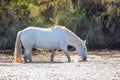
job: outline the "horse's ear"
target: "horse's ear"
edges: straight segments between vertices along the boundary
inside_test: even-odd
[[[85,45],[86,44],[86,40],[84,40]]]

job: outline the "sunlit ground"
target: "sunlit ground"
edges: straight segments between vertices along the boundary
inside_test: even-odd
[[[62,51],[56,53],[54,60],[54,63],[50,63],[50,53],[43,52],[38,51],[34,51],[34,54],[32,55],[33,63],[26,63],[28,64],[22,63],[14,63],[13,55],[9,55],[9,53],[5,54],[0,54],[0,73],[3,73],[1,74],[0,75],[0,80],[26,80],[24,79],[33,80],[120,80],[120,51],[118,50],[104,50],[100,51],[88,51],[88,59],[86,62],[82,62],[81,56],[78,55],[76,51],[75,52],[71,51],[69,52],[71,57],[71,61],[73,62],[68,63],[66,57]]]

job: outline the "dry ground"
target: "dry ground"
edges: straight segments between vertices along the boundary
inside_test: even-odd
[[[50,54],[46,54],[43,52],[40,54],[37,53],[39,52],[34,53],[33,57],[32,55],[33,61],[33,63],[26,63],[28,64],[22,63],[14,63],[13,60],[13,55],[4,54],[0,54],[0,80],[120,80],[120,51],[88,51],[88,61],[84,62],[78,60],[81,60],[80,56],[74,52],[70,52],[70,54],[72,61],[71,63],[67,63],[67,59],[63,52],[58,52],[55,57],[54,61],[56,62],[54,63],[50,63],[49,60]]]

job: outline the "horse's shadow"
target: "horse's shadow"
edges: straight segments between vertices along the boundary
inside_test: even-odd
[[[24,64],[28,64],[26,63],[31,64],[57,64],[70,63],[76,63],[73,61],[70,62],[66,61],[56,61],[52,62],[48,61],[35,61],[31,62],[24,63]],[[79,60],[78,63],[83,62],[90,62],[88,60],[84,61],[83,60]]]
[[[42,61],[36,62],[37,61],[33,62],[28,62],[23,64],[57,64],[68,63],[68,62],[56,61],[52,62],[48,61]]]

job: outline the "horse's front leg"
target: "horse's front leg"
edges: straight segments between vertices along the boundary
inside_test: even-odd
[[[71,62],[70,56],[68,52],[67,45],[62,45],[61,49],[63,50],[65,55],[67,56],[68,62]]]
[[[67,56],[68,62],[71,62],[70,56],[67,50],[67,52],[64,51],[65,55]]]
[[[50,61],[53,62],[56,51],[56,49],[53,49],[50,57]]]

